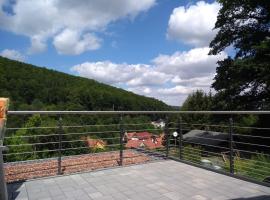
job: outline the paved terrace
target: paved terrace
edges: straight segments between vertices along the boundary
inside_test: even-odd
[[[119,168],[109,169],[100,171],[84,173],[66,176],[61,176],[28,181],[20,184],[16,184],[8,185],[10,199],[49,200],[69,200],[73,199],[84,200],[122,200],[120,199],[143,200],[153,199],[162,200],[176,200],[180,199],[187,200],[189,199],[200,200],[210,199],[215,200],[226,200],[230,199],[239,200],[263,200],[270,199],[270,188],[247,182],[192,166],[171,160],[150,163]]]

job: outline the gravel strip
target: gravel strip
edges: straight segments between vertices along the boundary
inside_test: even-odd
[[[30,179],[42,177],[51,176],[57,175],[58,167],[57,157],[54,159],[47,159],[35,161],[10,163],[5,164],[5,178],[8,183]],[[77,156],[73,156],[63,157],[62,164],[62,170],[63,174],[68,174],[78,172],[88,171],[110,167],[119,166],[119,152],[105,152],[103,153],[93,154],[89,154]],[[130,150],[125,150],[123,153],[123,165],[127,165],[144,163],[151,160],[151,158],[145,154]]]

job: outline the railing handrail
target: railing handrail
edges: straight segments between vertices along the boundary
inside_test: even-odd
[[[99,115],[108,115],[131,114],[181,114],[211,114],[222,115],[241,114],[245,115],[254,114],[259,115],[266,114],[270,114],[270,110],[268,111],[7,111],[8,116],[9,115],[30,115],[34,114],[55,115],[62,115],[71,114],[78,115],[76,114]]]

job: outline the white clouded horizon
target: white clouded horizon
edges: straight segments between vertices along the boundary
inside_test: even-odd
[[[82,1],[64,0],[48,0],[44,1],[30,0],[18,0],[11,3],[9,1],[1,0],[0,3],[0,28],[22,35],[29,37],[31,42],[31,47],[28,49],[30,54],[42,52],[46,49],[48,40],[53,39],[53,43],[56,49],[60,54],[77,55],[86,51],[98,49],[101,44],[101,40],[94,35],[94,33],[106,30],[108,24],[124,18],[134,18],[140,13],[146,11],[155,5],[156,0],[142,0],[138,1],[128,0],[116,0],[112,1],[102,0]],[[2,9],[4,4],[10,6],[12,10],[12,14],[6,12]],[[67,47],[71,46],[75,44],[75,50],[65,49]]]
[[[0,55],[7,58],[19,61],[23,61],[25,60],[25,56],[20,53],[19,51],[11,49],[4,49],[4,50],[0,52]]]
[[[208,46],[211,40],[213,39],[217,32],[217,30],[213,30],[217,17],[218,12],[221,6],[217,2],[209,3],[203,1],[199,1],[194,5],[186,6],[188,7],[181,6],[174,9],[171,15],[168,23],[167,38],[173,40],[189,44],[193,46],[198,47]]]
[[[208,91],[213,80],[217,61],[225,58],[228,55],[224,52],[218,55],[208,55],[209,49],[207,46],[202,48],[195,48],[188,51],[179,52],[178,51],[171,55],[160,55],[153,59],[151,64],[138,64],[114,63],[110,61],[86,62],[76,65],[71,68],[71,71],[76,73],[80,76],[92,79],[126,89],[135,93],[156,98],[162,100],[171,105],[180,105],[187,96],[189,94],[198,89]]]
[[[90,60],[71,66],[71,72],[83,77],[89,78],[134,92],[138,94],[156,98],[161,100],[171,105],[181,105],[187,96],[189,94],[198,89],[205,91],[209,91],[216,71],[217,61],[222,60],[227,57],[226,51],[216,55],[208,55],[209,49],[209,44],[216,34],[218,30],[213,30],[217,17],[220,6],[217,2],[210,3],[203,1],[197,1],[196,3],[185,6],[180,6],[173,9],[169,16],[169,20],[167,24],[167,30],[161,30],[162,34],[166,32],[165,43],[169,40],[183,44],[182,48],[189,48],[169,54],[162,54],[161,50],[156,53],[155,57],[147,63],[118,63],[113,60],[103,60],[102,58],[95,63]],[[59,55],[79,55],[88,51],[93,51],[101,48],[103,44],[107,44],[105,37],[111,26],[114,22],[125,19],[133,19],[141,13],[146,12],[156,4],[157,0],[142,0],[138,1],[130,0],[116,0],[112,1],[102,0],[81,1],[67,0],[48,0],[44,1],[30,0],[16,0],[11,3],[7,0],[0,0],[0,28],[7,31],[28,37],[31,44],[28,50],[28,54],[33,54],[42,52],[46,50],[50,41]],[[5,49],[0,54],[3,56],[13,59],[22,61],[26,58],[20,52],[12,49]],[[122,46],[113,40],[110,45],[115,49],[120,50]],[[165,47],[162,50],[172,52],[170,48]],[[4,3],[9,9],[3,10]],[[85,55],[82,55],[83,60]],[[131,36],[134,37],[135,33]]]

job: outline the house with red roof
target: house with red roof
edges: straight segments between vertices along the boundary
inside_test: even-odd
[[[161,134],[160,136],[153,135],[152,133],[146,132],[134,132],[132,133],[126,133],[125,136],[126,142],[127,142],[125,146],[127,148],[145,148],[150,149],[161,148],[163,147],[162,142],[163,136],[165,135]]]

